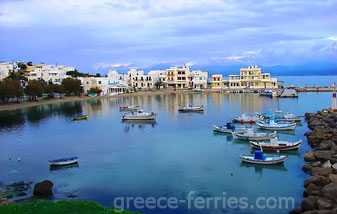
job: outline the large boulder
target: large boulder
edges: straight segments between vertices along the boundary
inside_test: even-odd
[[[320,188],[315,185],[316,184],[310,183],[305,189],[303,195],[304,197],[313,196],[320,196],[322,195],[320,191]]]
[[[332,166],[330,161],[328,159],[327,161],[323,163],[321,167],[326,168],[331,168]]]
[[[320,160],[324,160],[325,161],[331,159],[334,154],[334,151],[315,151],[314,154],[315,158]]]
[[[304,157],[304,160],[308,162],[312,162],[316,160],[316,159],[313,152],[311,151],[310,151],[306,153]]]
[[[319,198],[316,202],[317,208],[320,210],[327,210],[332,208],[333,206],[331,201],[327,199],[323,198]]]
[[[328,168],[316,167],[312,167],[311,172],[312,176],[318,175],[322,176],[326,176],[327,177],[328,175],[333,173],[333,172],[332,168]]]
[[[33,195],[39,197],[49,197],[53,196],[52,190],[53,184],[51,181],[47,180],[40,182],[35,184],[33,192]]]
[[[329,140],[325,140],[323,141],[318,145],[317,149],[320,150],[330,150],[332,146],[333,142]]]
[[[301,202],[301,208],[303,212],[313,210],[317,210],[317,206],[315,202],[316,202],[316,198],[314,196],[310,196],[306,198]]]
[[[332,184],[333,183],[337,183],[337,175],[335,174],[329,174],[329,176],[328,177]]]
[[[325,186],[325,185],[330,183],[330,179],[326,177],[317,175],[315,176],[313,176],[309,178],[304,181],[304,186],[307,187],[310,183],[311,185],[311,183],[316,185],[317,186]]]
[[[337,183],[331,183],[327,185],[322,188],[322,191],[324,198],[331,200],[333,203],[337,204]]]

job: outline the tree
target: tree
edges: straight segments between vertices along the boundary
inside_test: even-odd
[[[99,95],[101,95],[99,94],[103,91],[99,88],[97,87],[92,87],[91,89],[90,87],[89,93],[93,93]]]
[[[54,89],[55,85],[51,83],[52,84],[45,85],[43,88],[44,93],[47,93],[49,98],[53,98],[54,96]]]
[[[28,67],[29,66],[33,66],[33,64],[30,60],[29,62],[27,62]]]
[[[8,102],[10,98],[17,98],[17,102],[23,95],[23,89],[18,79],[6,79],[2,81],[0,81],[0,98],[4,104]]]
[[[94,75],[91,75],[79,72],[75,69],[74,71],[69,71],[65,74],[68,75],[74,78],[79,77],[89,77]]]
[[[101,74],[100,73],[96,73],[95,77],[101,77]]]
[[[79,95],[80,92],[82,91],[81,84],[80,80],[76,79],[68,78],[64,79],[63,79],[61,84],[63,85],[65,92],[68,96],[72,94]]]
[[[62,98],[62,95],[65,91],[65,89],[63,85],[59,85],[58,84],[54,85],[54,91],[55,93],[59,93],[60,98]]]
[[[23,97],[24,93],[24,90],[19,80],[12,80],[12,83],[15,90],[15,97],[17,98],[17,102],[19,102],[19,99]]]
[[[153,85],[158,89],[160,89],[161,86],[163,86],[164,88],[165,84],[165,83],[160,80],[158,81]]]
[[[42,87],[41,83],[36,80],[32,80],[28,82],[28,84],[25,89],[26,90],[26,94],[28,95],[30,100],[37,100],[37,96],[38,97],[42,96],[43,91],[43,87]]]
[[[18,63],[18,67],[19,67],[21,71],[25,71],[27,69],[27,65],[21,62]]]

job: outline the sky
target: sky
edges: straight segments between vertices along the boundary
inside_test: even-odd
[[[131,67],[148,68],[165,64],[181,65],[226,66],[244,64],[267,66],[273,66],[277,65],[288,66],[318,62],[337,63],[337,0],[183,0],[29,0],[0,0],[0,60],[4,61],[19,60],[74,66],[80,71],[93,73],[101,69],[114,68],[118,69]]]

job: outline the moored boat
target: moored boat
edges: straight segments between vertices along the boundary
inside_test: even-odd
[[[140,110],[140,106],[121,106],[120,109],[120,111],[136,111]]]
[[[80,115],[73,117],[73,121],[82,120],[87,120],[88,118],[88,116],[86,115]]]
[[[245,114],[243,114],[239,117],[235,117],[231,120],[233,120],[233,122],[250,123],[253,123],[257,121],[258,119],[259,121],[259,117],[255,116],[249,116]]]
[[[289,157],[286,155],[264,155],[264,153],[263,152],[258,150],[257,152],[256,150],[254,155],[241,155],[240,158],[243,162],[257,164],[263,164],[268,165],[282,163]]]
[[[278,121],[291,122],[301,122],[301,121],[303,117],[304,116],[297,116],[293,114],[289,113],[287,113],[281,116],[275,117]]]
[[[243,129],[237,129],[235,125],[232,123],[227,123],[226,126],[223,126],[213,125],[213,131],[223,133],[230,134],[234,131],[238,132],[238,133],[246,131]]]
[[[76,157],[61,158],[59,159],[49,160],[49,164],[55,166],[60,166],[65,165],[74,164],[78,162],[79,158],[75,156]]]
[[[282,151],[298,149],[301,145],[302,144],[302,140],[300,139],[299,141],[295,142],[282,141],[278,141],[278,139],[277,137],[270,139],[270,142],[255,142],[251,141],[250,143],[253,148],[261,148],[265,150],[277,150]]]
[[[121,118],[123,121],[128,120],[155,120],[156,116],[156,114],[152,113],[154,112],[149,113],[141,111],[136,111],[138,112],[133,112],[125,114],[122,115]]]
[[[185,105],[187,106],[180,107],[179,106],[178,111],[183,112],[200,112],[204,111],[204,107],[202,106],[197,106],[189,105]]]
[[[290,122],[276,122],[275,119],[272,119],[268,121],[258,121],[255,123],[259,126],[257,127],[263,129],[267,130],[284,131],[290,130],[294,130],[296,127],[296,123]]]
[[[256,132],[252,129],[248,129],[244,132],[238,132],[234,131],[232,134],[234,139],[243,140],[250,140],[254,141],[263,140],[269,140],[277,136],[277,134],[276,132],[270,133]]]

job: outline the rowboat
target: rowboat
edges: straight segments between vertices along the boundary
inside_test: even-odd
[[[246,141],[253,140],[251,141],[265,140],[269,140],[275,137],[276,137],[277,133],[276,132],[270,133],[256,132],[255,133],[253,129],[248,129],[244,132],[237,132],[235,131],[231,134],[233,135],[233,139],[244,140],[248,140]]]
[[[183,107],[179,107],[178,110],[178,111],[183,112],[200,112],[204,111],[204,107],[202,106],[195,106],[191,105],[187,105]]]
[[[301,145],[302,144],[302,140],[300,139],[299,141],[295,142],[282,141],[278,141],[278,139],[277,137],[270,139],[270,142],[253,142],[251,141],[250,143],[253,148],[261,148],[267,150],[277,150],[282,151],[298,149]]]
[[[87,120],[88,118],[88,116],[86,115],[80,115],[73,117],[73,121],[82,120]]]
[[[156,116],[156,114],[152,113],[154,112],[149,113],[141,111],[137,111],[139,112],[133,112],[125,114],[122,115],[121,118],[123,121],[128,120],[155,120]]]
[[[120,109],[120,111],[136,111],[140,110],[140,106],[121,106]]]
[[[223,126],[213,125],[213,130],[214,132],[218,132],[228,134],[232,134],[233,131],[235,131],[239,133],[241,132],[245,132],[245,129],[236,129],[236,126],[235,125],[231,123],[227,123],[226,126]]]
[[[294,130],[296,127],[296,123],[288,122],[276,122],[274,121],[276,120],[272,119],[268,121],[257,121],[256,124],[258,125],[258,129],[259,128],[267,130],[285,131],[286,130]]]
[[[233,122],[250,123],[253,123],[257,121],[258,119],[259,121],[259,117],[255,116],[249,116],[245,114],[243,114],[239,117],[235,117],[231,120],[233,120]]]
[[[286,155],[264,155],[263,152],[258,150],[257,152],[256,150],[254,155],[241,155],[240,158],[242,161],[243,162],[257,164],[263,164],[268,165],[282,163],[289,157]]]
[[[49,164],[55,166],[59,166],[73,164],[78,162],[79,158],[75,156],[76,157],[61,158],[59,159],[49,160]]]

